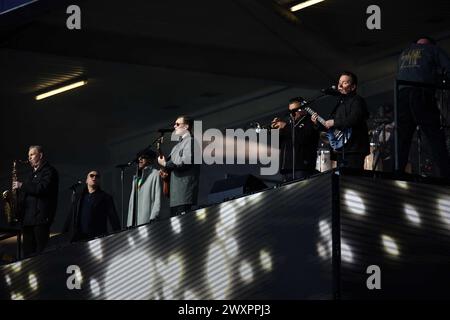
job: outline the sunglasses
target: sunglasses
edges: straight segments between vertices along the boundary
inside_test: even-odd
[[[100,175],[98,174],[89,174],[89,177],[92,178],[97,177],[95,178],[100,178]]]
[[[177,127],[185,123],[180,123],[176,122],[175,125]]]

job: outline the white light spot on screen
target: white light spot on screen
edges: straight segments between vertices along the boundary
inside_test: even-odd
[[[407,189],[409,188],[408,183],[404,181],[395,181],[395,184],[399,187],[406,190]]]
[[[161,274],[164,273],[165,265],[162,259],[157,259],[155,264],[156,266],[157,271]]]
[[[15,272],[20,272],[22,268],[22,262],[20,261],[18,262],[17,262],[11,265],[12,270]]]
[[[328,253],[326,247],[321,244],[322,243],[317,243],[317,249],[318,255],[322,258],[327,259],[328,257]]]
[[[223,228],[227,232],[231,230],[235,227],[237,213],[234,206],[231,205],[229,201],[226,203],[222,204],[220,208],[220,222],[222,226],[220,227]]]
[[[162,290],[163,292],[163,299],[166,300],[173,300],[175,299],[174,295],[174,291],[168,286],[163,286]]]
[[[259,254],[260,263],[262,267],[263,270],[268,271],[272,271],[273,266],[271,254],[266,250],[261,250]]]
[[[76,270],[75,268],[75,277],[78,283],[82,283],[83,281],[83,276],[81,272],[81,269],[77,268]]]
[[[421,224],[421,220],[419,214],[415,208],[412,205],[406,204],[404,206],[404,211],[408,220],[417,225],[419,225]]]
[[[31,272],[28,276],[28,280],[30,288],[34,291],[38,289],[38,282],[36,276],[32,273]]]
[[[175,217],[171,218],[171,226],[174,233],[179,234],[181,231],[181,225],[179,217]]]
[[[224,206],[232,208],[237,208],[235,207],[242,208],[247,206],[248,197],[242,197],[233,201],[227,202],[224,203]]]
[[[323,220],[322,219],[319,223],[319,227],[320,235],[326,239],[328,239],[328,237],[331,237],[331,229],[330,225],[327,221]]]
[[[181,283],[181,281],[183,277],[183,261],[179,254],[173,254],[169,257],[168,262],[168,267],[166,270],[167,273],[165,277],[168,281],[170,281],[171,286],[175,288],[178,288]]]
[[[230,288],[232,275],[231,272],[232,271],[224,250],[216,241],[209,246],[206,268],[207,283],[213,299],[219,300],[229,299],[229,290]]]
[[[8,286],[11,286],[11,279],[9,275],[6,275],[5,278],[5,280]]]
[[[20,293],[17,294],[13,292],[11,294],[11,299],[14,300],[24,300],[24,298],[22,294]]]
[[[254,194],[247,197],[249,202],[252,204],[255,204],[259,202],[263,199],[263,192],[259,192],[259,193]]]
[[[318,243],[317,244],[317,251],[320,257],[324,259],[331,258],[332,250],[332,233],[331,224],[325,220],[321,220],[320,222],[319,220],[319,229],[320,239]]]
[[[139,235],[143,238],[148,238],[149,234],[148,235],[148,230],[147,226],[142,226],[144,227],[140,227],[139,230]]]
[[[179,289],[182,279],[184,275],[183,266],[183,261],[182,257],[178,254],[172,254],[168,259],[166,263],[161,259],[156,259],[156,269],[158,273],[158,276],[162,278],[163,282],[162,286],[163,292],[163,299],[170,300],[175,299],[175,293]]]
[[[184,294],[184,300],[199,300],[198,296],[192,291],[191,290],[187,290]]]
[[[90,281],[90,289],[93,296],[94,297],[96,298],[97,297],[100,295],[100,287],[97,281],[98,280],[92,279]]]
[[[229,258],[235,258],[238,253],[238,248],[237,241],[233,238],[235,237],[229,237],[225,239],[223,239],[226,252]]]
[[[132,250],[124,254],[115,256],[107,267],[104,284],[103,291],[106,300],[119,300],[121,299],[134,300],[150,299],[152,294],[154,282],[153,275],[154,277],[153,259],[147,254],[146,250]]]
[[[225,228],[221,222],[217,222],[215,226],[216,236],[220,239],[226,239],[227,233]]]
[[[438,208],[439,214],[444,222],[450,225],[450,197],[445,197],[447,198],[442,198],[438,199]]]
[[[128,236],[128,242],[129,246],[134,247],[135,247],[135,243],[134,239],[130,236]]]
[[[253,271],[251,266],[247,261],[243,261],[240,266],[239,269],[240,276],[243,281],[247,283],[253,281]]]
[[[382,235],[382,241],[385,251],[391,255],[396,256],[398,256],[400,252],[399,251],[398,247],[395,241],[392,237],[386,235]]]
[[[196,215],[197,220],[202,221],[204,221],[206,218],[206,210],[204,209],[199,209],[201,210],[197,210]]]
[[[101,243],[101,239],[97,239],[88,242],[90,252],[96,259],[101,260],[103,257],[103,252]]]
[[[353,253],[350,246],[342,240],[341,241],[341,257],[342,261],[350,263],[354,262],[353,261]]]
[[[353,213],[360,215],[364,215],[365,213],[365,206],[361,197],[358,193],[352,190],[346,190],[344,195],[345,203],[350,211]]]
[[[332,231],[330,223],[324,220],[321,220],[319,223],[319,230],[323,241],[327,243],[330,251],[331,253],[332,247]]]

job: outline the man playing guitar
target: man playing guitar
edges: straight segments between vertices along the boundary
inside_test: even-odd
[[[367,122],[369,115],[365,100],[356,93],[357,85],[357,76],[351,72],[345,71],[340,74],[338,85],[338,90],[340,94],[338,102],[331,114],[330,119],[325,121],[323,125],[327,130],[333,128],[345,131],[351,131],[351,136],[341,148],[336,150],[337,154],[338,166],[342,167],[363,169],[365,156],[369,154],[369,140]],[[318,116],[315,112],[310,119],[317,125]]]

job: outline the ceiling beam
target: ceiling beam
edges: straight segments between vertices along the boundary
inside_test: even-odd
[[[329,77],[320,69],[307,60],[295,55],[277,55],[251,51],[238,50],[231,48],[172,41],[161,39],[82,30],[75,31],[52,26],[40,22],[36,22],[15,33],[12,37],[1,43],[1,47],[5,48],[35,52],[76,58],[89,59],[167,68],[246,78],[252,78],[310,87],[321,86],[329,83]]]

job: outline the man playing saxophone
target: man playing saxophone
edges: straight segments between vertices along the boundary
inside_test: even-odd
[[[27,257],[33,254],[42,252],[47,244],[49,237],[50,228],[56,212],[59,180],[57,171],[45,160],[43,150],[41,146],[29,146],[28,158],[32,171],[28,177],[23,182],[17,181],[13,181],[12,190],[19,190],[20,195],[21,221],[23,229],[23,256]]]

